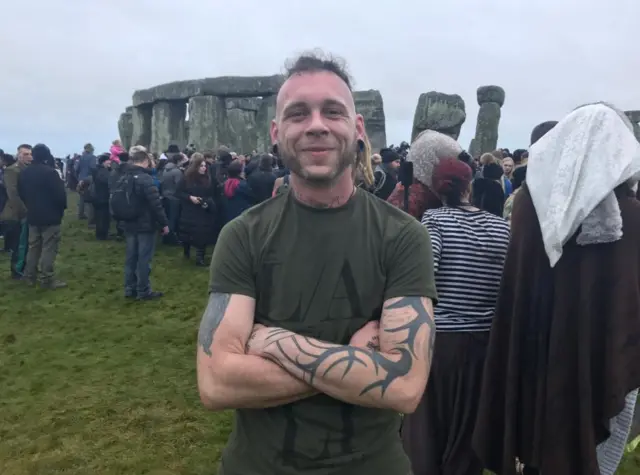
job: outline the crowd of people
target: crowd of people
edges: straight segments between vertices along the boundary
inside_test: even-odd
[[[77,217],[95,227],[96,239],[125,239],[124,297],[148,300],[163,296],[149,283],[150,264],[160,231],[163,245],[181,246],[186,259],[195,251],[195,265],[206,266],[211,248],[209,300],[198,334],[197,371],[201,401],[209,410],[235,409],[235,426],[221,458],[219,474],[481,475],[484,468],[499,474],[591,475],[615,473],[630,435],[640,380],[640,203],[636,196],[640,170],[640,146],[625,115],[607,103],[581,105],[559,122],[546,122],[533,129],[529,149],[499,150],[472,158],[452,137],[427,129],[409,145],[372,152],[361,117],[355,112],[350,79],[338,61],[305,54],[292,64],[277,98],[270,153],[237,154],[225,147],[215,151],[180,150],[175,144],[158,157],[139,145],[126,151],[116,139],[109,152],[96,156],[90,143],[66,164],[66,186],[79,194]],[[41,286],[62,288],[53,271],[67,195],[48,147],[21,145],[15,158],[4,155],[2,227],[14,277],[34,286],[39,268]]]

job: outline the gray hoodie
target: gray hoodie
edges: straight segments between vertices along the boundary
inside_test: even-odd
[[[175,163],[169,162],[165,167],[161,179],[161,183],[162,197],[167,198],[173,198],[178,184],[183,175],[182,171],[178,167]]]

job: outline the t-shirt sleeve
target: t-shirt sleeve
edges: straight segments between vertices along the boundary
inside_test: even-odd
[[[430,298],[435,304],[437,300],[433,264],[432,245],[428,231],[416,220],[412,220],[400,230],[396,238],[389,242],[390,247],[387,252],[387,281],[383,300],[406,296],[418,296]]]
[[[255,281],[252,269],[252,259],[247,230],[241,218],[230,222],[223,227],[215,247],[210,267],[210,276],[209,291],[219,293],[238,294],[247,296],[256,299]]]
[[[423,217],[422,223],[428,231],[432,245],[433,263],[434,273],[437,273],[441,254],[442,244],[442,237],[437,219],[434,216],[427,212]]]

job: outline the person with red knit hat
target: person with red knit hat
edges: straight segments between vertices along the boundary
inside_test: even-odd
[[[405,450],[411,459],[413,475],[482,474],[482,464],[473,451],[471,445],[477,410],[477,396],[480,390],[486,350],[503,268],[510,237],[510,229],[506,220],[472,205],[470,200],[473,172],[469,165],[459,157],[441,158],[433,168],[432,189],[443,204],[439,208],[425,210],[421,223],[428,229],[431,239],[437,292],[440,298],[434,310],[437,336],[432,368],[426,390],[416,412],[405,417],[402,434]]]

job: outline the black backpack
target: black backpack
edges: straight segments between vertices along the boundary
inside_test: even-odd
[[[129,174],[125,174],[118,179],[113,190],[111,190],[109,203],[112,216],[117,221],[134,221],[140,216],[142,208],[139,197],[136,192],[136,183],[137,175]]]

